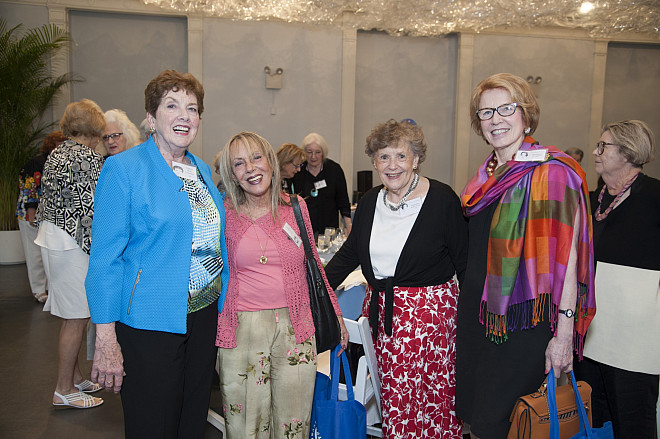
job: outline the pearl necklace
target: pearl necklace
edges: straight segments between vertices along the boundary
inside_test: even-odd
[[[408,197],[414,190],[417,186],[419,179],[419,175],[415,172],[412,182],[404,196],[403,196],[399,202],[395,204],[386,199],[389,192],[386,188],[383,193],[383,201],[386,206],[391,210],[395,212],[404,206]]]
[[[601,221],[605,219],[613,209],[617,207],[620,201],[624,194],[629,188],[636,179],[639,173],[630,179],[618,194],[609,206],[605,211],[606,212],[601,213],[601,204],[604,193],[607,188],[607,185],[603,185],[603,187],[599,195],[598,200],[599,205],[596,211],[593,216],[597,221]]]

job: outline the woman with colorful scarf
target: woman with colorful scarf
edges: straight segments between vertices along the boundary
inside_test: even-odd
[[[510,427],[509,418],[517,397],[536,391],[551,367],[556,374],[572,370],[573,349],[581,356],[586,330],[595,313],[592,230],[584,171],[573,159],[553,146],[541,146],[530,136],[537,128],[540,111],[537,100],[525,80],[503,72],[485,79],[473,91],[470,110],[473,129],[494,149],[461,193],[462,210],[469,219],[469,244],[466,277],[459,297],[457,323],[457,361],[456,410],[459,417],[470,426],[472,438],[505,438]]]

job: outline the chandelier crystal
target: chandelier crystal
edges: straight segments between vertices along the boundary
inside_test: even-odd
[[[515,28],[558,27],[584,29],[593,37],[606,37],[625,32],[650,33],[660,38],[660,0],[603,0],[599,1],[563,0],[233,0],[141,0],[148,5],[157,5],[164,9],[236,20],[276,20],[296,23],[352,26],[362,30],[381,30],[393,35],[434,36],[463,31],[481,32],[497,28]],[[343,20],[347,15],[352,16],[347,20]]]

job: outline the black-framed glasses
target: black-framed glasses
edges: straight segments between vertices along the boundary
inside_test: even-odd
[[[116,140],[119,136],[123,135],[123,132],[116,132],[118,133],[114,133],[105,135],[102,136],[102,140],[105,142],[109,142],[110,139],[114,139]]]
[[[597,155],[601,155],[603,153],[606,146],[615,146],[620,147],[620,145],[612,143],[604,142],[605,141],[600,141],[596,143],[596,149]]]
[[[291,163],[297,170],[301,170],[302,166],[302,163],[298,164],[296,164],[292,162]]]
[[[499,106],[496,108],[483,108],[476,111],[477,116],[481,121],[489,120],[493,117],[496,111],[501,117],[506,117],[510,116],[514,114],[518,105],[517,103],[508,103]]]

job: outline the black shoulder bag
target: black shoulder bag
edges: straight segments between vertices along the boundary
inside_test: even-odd
[[[340,342],[341,332],[337,316],[328,292],[323,278],[313,254],[297,196],[292,194],[290,198],[305,251],[306,261],[307,282],[310,296],[310,306],[314,324],[315,330],[317,354],[332,349]]]

